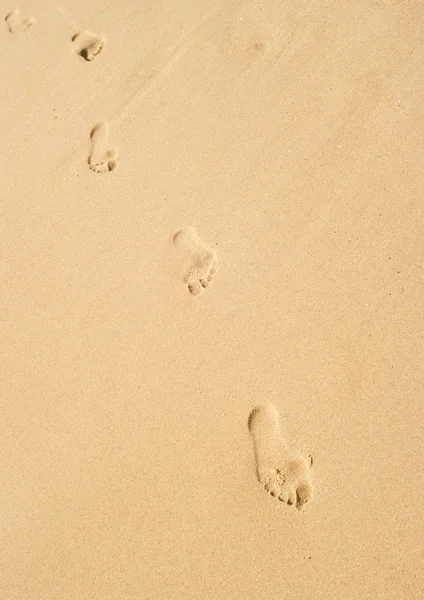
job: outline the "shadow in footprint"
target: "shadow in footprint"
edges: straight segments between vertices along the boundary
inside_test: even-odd
[[[31,28],[35,23],[35,19],[32,17],[21,17],[19,9],[16,8],[4,18],[11,33],[24,32]]]
[[[76,34],[72,37],[72,41],[76,44],[76,53],[83,57],[87,61],[91,61],[100,54],[104,47],[105,42],[104,38],[92,32],[88,31],[84,31]]]

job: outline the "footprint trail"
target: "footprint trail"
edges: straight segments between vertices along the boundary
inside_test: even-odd
[[[90,136],[91,140],[91,152],[88,160],[90,169],[98,173],[104,173],[115,170],[118,160],[118,154],[115,148],[107,146],[107,142],[109,133],[109,125],[105,122],[97,124],[93,129]]]
[[[218,267],[218,262],[216,252],[209,247],[206,243],[202,241],[193,227],[189,226],[181,229],[176,233],[173,239],[174,243],[179,250],[185,254],[186,259],[183,280],[187,286],[190,293],[195,296],[200,294],[204,289],[208,287],[212,280]]]
[[[267,492],[281,501],[290,505],[294,505],[301,510],[311,498],[313,491],[311,477],[312,458],[307,459],[295,455],[288,449],[280,427],[280,416],[276,407],[272,404],[265,404],[257,407],[250,413],[248,425],[253,442],[256,464],[256,470],[257,478]]]

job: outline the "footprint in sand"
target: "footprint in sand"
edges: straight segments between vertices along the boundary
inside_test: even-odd
[[[189,226],[181,229],[175,234],[173,239],[174,243],[186,256],[186,262],[183,280],[188,287],[189,292],[193,295],[199,295],[211,282],[218,266],[218,262],[216,252],[200,239],[195,229]]]
[[[90,169],[98,173],[105,173],[114,170],[117,164],[118,158],[117,149],[107,146],[107,142],[109,131],[108,123],[104,122],[96,125],[93,129],[90,136],[91,140],[91,152],[88,160]]]
[[[272,403],[256,407],[250,414],[248,424],[253,441],[256,464],[256,471],[258,480],[271,495],[290,505],[296,505],[297,509],[302,509],[312,496],[311,470],[312,462],[312,456],[308,460],[289,451],[280,428],[280,416],[276,407]]]
[[[87,61],[91,61],[103,50],[105,42],[104,38],[92,32],[88,31],[84,31],[76,34],[73,36],[72,40],[76,45],[76,52],[81,56]]]
[[[31,28],[35,23],[35,19],[32,17],[28,17],[24,18],[20,16],[20,11],[16,8],[10,13],[6,16],[5,20],[8,25],[9,31],[12,33],[20,32],[24,32]]]

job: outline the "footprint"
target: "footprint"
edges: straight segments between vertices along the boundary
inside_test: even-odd
[[[116,149],[107,146],[107,140],[109,132],[109,128],[108,123],[104,122],[96,125],[93,129],[90,136],[91,140],[91,152],[88,160],[90,169],[98,173],[105,173],[114,170],[117,164],[118,158],[118,154]]]
[[[199,295],[211,282],[218,266],[218,262],[216,252],[209,247],[199,237],[195,229],[189,226],[181,229],[175,234],[173,240],[175,245],[186,254],[186,262],[185,273],[182,280],[187,284],[189,292],[193,295]]]
[[[296,505],[297,509],[302,509],[312,496],[312,489],[311,476],[312,456],[307,460],[300,456],[296,456],[288,450],[280,428],[280,416],[276,407],[272,403],[256,407],[250,414],[248,424],[253,441],[255,455],[257,478],[269,494],[290,505]]]
[[[10,33],[24,32],[31,28],[35,23],[35,19],[32,17],[23,18],[20,16],[20,12],[18,8],[16,8],[10,13],[6,16],[5,21],[7,22]]]
[[[86,31],[75,34],[71,40],[76,43],[76,52],[81,56],[87,61],[91,61],[103,50],[105,42],[104,38],[96,34],[89,31]]]

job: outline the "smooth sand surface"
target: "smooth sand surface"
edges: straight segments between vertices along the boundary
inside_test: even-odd
[[[423,458],[422,411],[424,347],[423,265],[424,201],[423,5],[421,0],[178,1],[174,0],[25,0],[0,29],[1,98],[0,287],[0,434],[1,510],[0,598],[10,600],[418,600],[423,590]],[[266,493],[258,481],[254,442],[247,422],[253,408],[269,403],[279,412],[284,443],[304,457],[313,456],[313,498],[301,512]],[[16,8],[2,3],[3,19]]]

